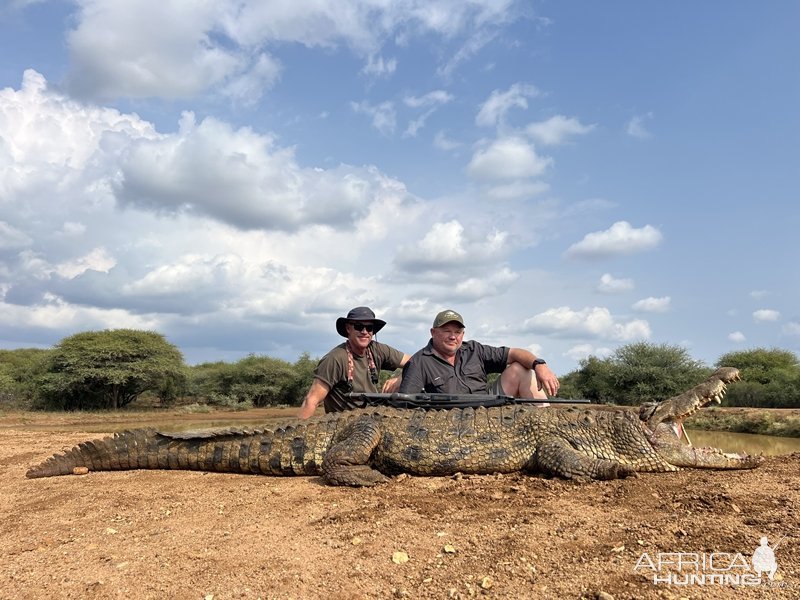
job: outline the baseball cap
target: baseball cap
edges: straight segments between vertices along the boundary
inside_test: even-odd
[[[465,326],[463,317],[458,313],[450,309],[448,309],[438,313],[435,318],[432,327],[436,328],[440,327],[449,322],[456,322],[465,328]]]

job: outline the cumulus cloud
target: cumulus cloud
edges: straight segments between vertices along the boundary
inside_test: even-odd
[[[752,315],[755,322],[774,322],[780,320],[780,312],[772,309],[760,309],[753,312]]]
[[[520,137],[509,136],[496,139],[487,146],[476,151],[466,169],[472,178],[485,181],[536,177],[542,175],[552,163],[552,159],[548,157],[542,157],[537,154],[533,146]]]
[[[528,106],[528,99],[539,95],[538,89],[532,85],[519,83],[515,83],[508,90],[504,91],[494,90],[480,108],[476,117],[476,124],[480,126],[495,126],[503,122],[508,111],[513,108],[519,108],[526,109]]]
[[[357,169],[344,167],[328,170],[300,168],[291,149],[275,147],[273,141],[246,128],[236,129],[225,123],[209,117],[197,125],[192,114],[184,114],[178,134],[132,143],[120,164],[121,177],[114,188],[121,204],[159,211],[182,212],[208,215],[241,229],[294,230],[314,223],[337,227],[347,226],[366,215],[375,198],[375,187],[383,177],[373,169]]]
[[[631,291],[635,287],[633,279],[627,278],[614,278],[610,273],[606,273],[601,276],[600,281],[597,287],[598,291],[605,293],[621,293]]]
[[[669,296],[657,298],[655,297],[650,297],[639,300],[632,305],[633,309],[640,312],[659,313],[667,312],[670,308],[670,304],[671,298]]]
[[[69,79],[69,88],[73,94],[83,97],[108,98],[122,96],[137,98],[155,96],[171,98],[188,98],[208,88],[225,83],[229,77],[242,74],[250,69],[246,54],[213,39],[212,32],[227,17],[222,3],[192,3],[190,11],[186,1],[166,2],[147,0],[135,3],[107,3],[83,0],[77,26],[67,37],[73,66]]]
[[[570,246],[564,255],[568,258],[598,258],[619,255],[632,254],[652,249],[658,246],[662,240],[662,234],[655,228],[649,225],[637,229],[633,227],[627,221],[620,221],[615,223],[607,230],[588,234],[579,242]]]
[[[564,143],[568,137],[578,135],[583,135],[592,131],[596,125],[583,125],[577,118],[570,118],[560,115],[556,115],[545,121],[533,123],[529,124],[526,128],[526,133],[539,143],[546,145],[559,145]]]
[[[614,317],[606,307],[588,307],[577,311],[565,306],[549,309],[526,320],[523,326],[526,331],[548,334],[563,337],[579,337],[588,336],[596,338],[623,342],[646,339],[650,338],[651,332],[648,322],[643,320],[630,320],[626,321]]]
[[[454,221],[434,223],[421,240],[413,245],[404,246],[394,262],[401,271],[419,273],[430,272],[437,273],[446,272],[456,269],[461,273],[467,273],[472,269],[494,263],[504,255],[507,235],[503,232],[495,231],[488,234],[476,234],[467,232],[459,221]]]
[[[740,343],[745,341],[746,339],[745,335],[739,331],[734,331],[727,335],[728,340],[736,343]]]
[[[387,41],[406,43],[417,36],[432,35],[466,41],[440,68],[449,74],[497,35],[496,27],[518,17],[514,1],[479,0],[467,3],[448,0],[412,0],[400,6],[363,0],[345,3],[313,3],[257,2],[250,0],[235,3],[143,0],[133,3],[78,0],[80,10],[67,40],[71,58],[69,88],[77,96],[97,98],[122,97],[188,98],[210,88],[250,101],[275,84],[282,68],[274,54],[287,44],[333,49],[344,46],[366,62],[362,72],[369,76],[390,76],[397,69],[397,59],[382,57],[382,50]]]

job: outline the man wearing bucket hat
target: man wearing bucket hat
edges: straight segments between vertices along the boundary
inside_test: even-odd
[[[352,392],[369,392],[376,393],[380,370],[393,370],[405,365],[410,356],[392,347],[373,340],[374,335],[386,325],[385,321],[378,319],[369,307],[356,307],[349,311],[347,316],[338,318],[336,322],[336,331],[347,340],[334,348],[321,359],[314,373],[314,379],[297,415],[304,419],[313,415],[319,403],[324,400],[325,413],[352,409],[358,406],[346,395]],[[398,382],[391,380],[382,388],[384,393],[394,392]]]
[[[473,340],[463,342],[465,328],[463,316],[449,308],[437,314],[434,320],[428,345],[414,354],[404,369],[399,392],[414,394],[422,392],[430,393],[507,395],[519,398],[537,398],[544,399],[557,393],[559,386],[558,379],[542,359],[522,348],[488,346]],[[501,373],[500,377],[491,386],[487,385],[487,373]]]

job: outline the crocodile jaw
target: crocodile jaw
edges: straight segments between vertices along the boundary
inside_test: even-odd
[[[649,432],[649,439],[655,450],[670,464],[677,467],[720,469],[740,469],[753,468],[762,462],[763,457],[744,454],[728,453],[713,447],[694,447],[686,432],[682,422],[697,411],[713,402],[720,403],[727,390],[727,384],[741,379],[737,369],[729,368],[719,368],[708,380],[680,395],[666,400],[658,405],[647,415],[642,410],[642,417]]]

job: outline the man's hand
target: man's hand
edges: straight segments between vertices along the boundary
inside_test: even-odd
[[[536,366],[534,370],[538,384],[538,389],[544,389],[548,396],[556,396],[560,385],[557,376],[552,371],[547,364],[541,364]]]
[[[382,393],[392,393],[396,392],[399,388],[400,384],[402,380],[402,376],[397,376],[389,379],[385,382],[382,388]]]

